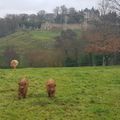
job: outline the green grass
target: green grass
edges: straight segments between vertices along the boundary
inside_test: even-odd
[[[30,33],[32,34],[34,39],[48,40],[53,40],[56,36],[60,35],[60,31],[31,31]]]
[[[48,31],[32,30],[23,30],[25,31],[21,31],[15,32],[15,33],[2,38],[0,38],[0,53],[4,53],[3,52],[7,46],[11,47],[10,46],[15,48],[18,53],[24,53],[22,52],[27,51],[37,49],[46,49],[46,47],[47,43],[49,46],[47,46],[48,49],[53,49],[55,38],[55,37],[59,36],[61,32],[60,30],[52,31]],[[75,31],[78,35],[79,37],[81,32],[79,31],[81,30],[75,30]]]
[[[2,38],[0,38],[0,52],[3,52],[6,47],[9,46],[13,46],[18,52],[22,52],[27,50],[28,52],[31,49],[39,49],[43,47],[45,47],[41,45],[44,44],[50,43],[51,45],[50,47],[54,46],[52,45],[55,39],[55,37],[59,35],[60,33],[60,31],[45,31],[35,30],[31,31],[27,30],[28,31],[19,31],[15,33]]]
[[[0,120],[120,120],[120,67],[92,67],[70,68],[35,68],[17,69],[16,71],[9,69],[0,69]],[[23,76],[28,76],[30,85],[29,86],[28,95],[26,99],[18,100],[17,98],[18,80]],[[45,86],[45,81],[50,78],[56,79],[57,87],[56,97],[51,99],[47,97]]]

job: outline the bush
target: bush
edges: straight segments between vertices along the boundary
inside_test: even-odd
[[[77,67],[78,66],[78,62],[77,61],[72,59],[68,57],[69,58],[66,58],[64,65],[66,67]]]

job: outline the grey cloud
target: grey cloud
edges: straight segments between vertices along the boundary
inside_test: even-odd
[[[68,7],[74,7],[79,10],[82,9],[87,8],[85,7],[90,8],[93,6],[97,6],[96,5],[99,0],[0,0],[0,16],[3,16],[8,13],[12,13],[16,14],[23,13],[35,13],[42,9],[46,10],[48,12],[52,12],[52,11],[56,6],[60,6],[64,4]]]

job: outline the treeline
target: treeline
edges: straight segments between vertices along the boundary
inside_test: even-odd
[[[100,14],[99,19],[93,20],[88,23],[92,25],[92,26],[85,31],[84,35],[83,35],[85,40],[87,40],[87,43],[85,49],[86,52],[89,56],[91,65],[104,65],[102,66],[109,65],[116,65],[120,64],[120,18],[119,14],[120,6],[117,4],[120,4],[120,1],[118,0],[101,0],[100,5],[99,3],[99,8]]]
[[[51,23],[62,24],[79,24],[84,22],[87,16],[87,14],[91,12],[91,15],[93,14],[99,16],[99,11],[94,9],[95,8],[89,9],[85,8],[87,9],[77,11],[76,9],[72,7],[73,8],[67,8],[64,4],[63,6],[57,7],[53,10],[53,13],[48,13],[44,10],[40,10],[38,13],[34,14],[19,14],[17,15],[13,14],[9,14],[4,18],[0,18],[0,37],[2,37],[15,32],[16,31],[20,29],[40,29],[42,24],[47,22]],[[94,16],[90,16],[93,17],[95,17]]]

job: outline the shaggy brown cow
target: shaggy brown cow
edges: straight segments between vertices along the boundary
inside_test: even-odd
[[[18,98],[21,99],[22,98],[26,98],[28,88],[28,84],[29,84],[27,79],[26,78],[22,78],[19,82],[18,84],[19,84],[18,94]]]
[[[19,62],[17,60],[13,60],[10,62],[10,66],[14,69],[16,69],[17,65],[18,67]]]
[[[47,92],[49,97],[54,97],[55,95],[56,88],[56,84],[54,80],[51,79],[47,81],[46,86]]]

